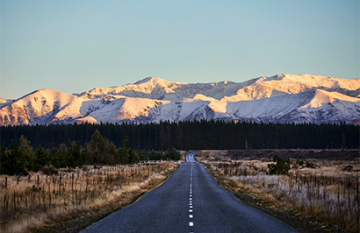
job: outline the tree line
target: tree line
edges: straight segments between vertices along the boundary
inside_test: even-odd
[[[108,165],[121,164],[130,164],[139,162],[141,160],[159,160],[163,159],[180,160],[180,153],[173,148],[162,152],[135,150],[131,148],[130,141],[126,136],[123,141],[121,147],[117,147],[114,143],[103,137],[99,131],[95,130],[91,137],[91,140],[83,146],[79,141],[69,141],[67,145],[62,143],[57,147],[54,142],[50,148],[44,148],[40,143],[34,151],[29,140],[23,135],[11,141],[8,147],[2,145],[0,149],[0,156],[1,160],[0,167],[0,173],[10,175],[27,175],[29,171],[37,171],[52,168],[80,167],[84,165],[99,165],[104,164]]]
[[[174,147],[179,150],[224,149],[295,149],[299,148],[308,149],[322,149],[359,148],[359,126],[352,125],[348,125],[344,123],[336,124],[279,124],[269,123],[239,122],[207,121],[204,120],[200,121],[171,122],[167,121],[158,123],[136,124],[115,124],[103,123],[96,125],[87,123],[79,125],[57,125],[15,126],[1,127],[1,142],[3,146],[9,146],[15,137],[20,138],[22,134],[31,142],[31,147],[36,147],[40,144],[45,148],[51,149],[53,142],[57,148],[64,142],[78,142],[83,148],[91,139],[91,135],[97,130],[117,147],[121,147],[123,142],[127,136],[129,141],[133,149],[140,150],[147,150],[164,151],[168,148]]]

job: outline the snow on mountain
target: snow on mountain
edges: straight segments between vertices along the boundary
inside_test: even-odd
[[[0,108],[1,108],[10,104],[14,101],[12,100],[8,100],[1,98],[0,99]]]
[[[182,87],[182,83],[176,83],[168,81],[163,79],[157,78],[146,78],[140,81],[139,81],[134,84],[130,84],[123,86],[118,87],[102,88],[95,88],[87,92],[81,93],[80,96],[85,96],[94,98],[98,98],[106,96],[112,96],[116,98],[115,96],[137,97],[144,98],[158,99],[167,93],[174,93],[174,89]]]
[[[314,89],[321,89],[329,91],[334,91],[354,97],[357,97],[360,93],[360,79],[355,79],[351,80],[335,78],[305,74],[303,75],[280,74],[275,76],[258,78],[254,83],[238,90],[236,95],[224,97],[224,100],[235,102],[243,100],[254,100],[273,97],[274,96],[295,94]]]
[[[94,123],[107,122],[112,123],[131,122],[135,123],[158,122],[168,120],[172,121],[199,120],[234,120],[264,122],[295,123],[308,122],[321,123],[326,122],[337,123],[344,121],[350,124],[358,124],[360,117],[360,79],[351,80],[304,74],[300,75],[281,74],[270,77],[262,77],[239,83],[226,81],[215,83],[197,83],[193,84],[173,82],[158,78],[149,77],[135,83],[117,87],[103,88],[95,88],[77,95],[73,95],[46,89],[36,91],[14,101],[0,99],[0,125],[43,124],[68,124],[89,122]]]
[[[313,91],[309,91],[287,96],[283,95],[270,98],[252,101],[244,101],[229,103],[227,111],[239,119],[268,122],[289,123],[322,123],[324,122],[339,123],[343,121],[350,123],[356,119],[360,119],[360,99],[346,96],[335,92],[329,92],[321,90],[317,90]]]
[[[45,124],[53,122],[62,122],[66,123],[79,116],[80,112],[79,112],[82,102],[78,97],[64,93],[46,89],[41,89],[33,92],[7,105],[0,108],[0,125],[17,125],[28,124],[32,125],[37,124]]]

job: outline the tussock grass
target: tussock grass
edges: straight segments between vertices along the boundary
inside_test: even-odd
[[[5,176],[0,176],[0,206],[1,232],[30,232],[47,227],[55,223],[85,214],[110,205],[118,205],[125,202],[130,193],[142,192],[146,191],[146,188],[158,180],[164,178],[164,174],[176,167],[171,163],[160,163],[158,164],[124,166],[105,166],[99,167],[87,166],[82,169],[59,169],[59,175],[53,175],[49,176],[41,173],[32,173],[29,177],[7,177],[7,187],[5,187]]]
[[[216,172],[225,179],[228,179],[236,183],[236,188],[253,195],[258,195],[263,204],[278,207],[280,206],[297,210],[312,216],[321,221],[325,221],[339,229],[349,232],[360,232],[359,222],[360,224],[360,190],[359,186],[360,182],[360,169],[350,172],[343,169],[350,162],[336,161],[330,161],[316,162],[317,166],[315,169],[310,169],[293,165],[289,176],[285,175],[268,175],[267,164],[270,163],[258,160],[247,161],[249,160],[227,162],[211,161],[203,161],[208,168]],[[356,170],[359,166],[359,162],[351,162]]]

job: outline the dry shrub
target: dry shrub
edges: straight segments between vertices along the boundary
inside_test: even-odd
[[[271,194],[267,193],[263,195],[262,194],[261,199],[264,203],[264,204],[269,205],[275,206],[278,207],[279,205],[279,204],[276,200],[276,198]]]

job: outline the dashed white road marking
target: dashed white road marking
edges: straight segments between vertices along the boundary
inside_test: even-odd
[[[192,200],[193,202],[192,195],[193,178],[193,166],[194,162],[193,155],[189,155],[188,158],[191,163],[190,181],[189,190],[189,214],[190,212],[189,217],[191,219],[195,218],[194,217],[193,212],[193,205]],[[194,226],[194,222],[189,222],[189,227],[193,227]],[[195,233],[192,231],[190,231],[190,233]]]

